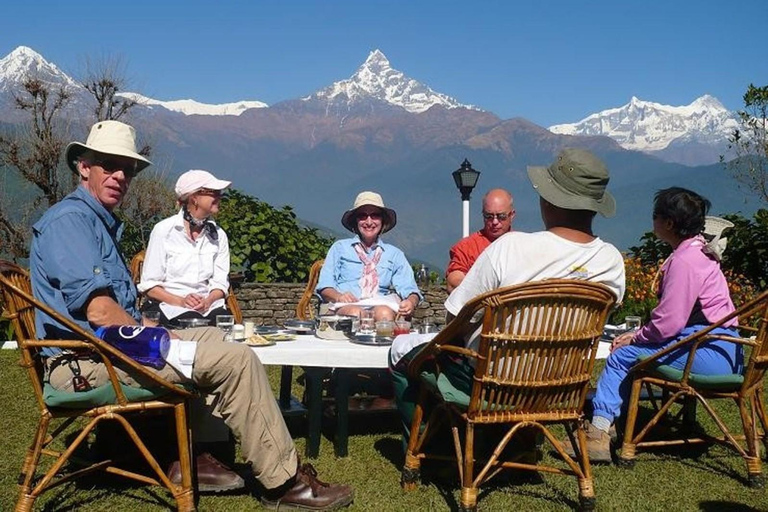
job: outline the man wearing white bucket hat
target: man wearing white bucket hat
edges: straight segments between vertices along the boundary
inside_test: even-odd
[[[137,291],[117,246],[124,227],[113,212],[127,192],[132,178],[151,163],[136,151],[134,128],[118,121],[102,121],[93,126],[86,143],[73,142],[66,148],[66,162],[80,177],[80,186],[46,212],[34,226],[30,260],[31,279],[35,297],[86,329],[93,330],[101,326],[118,325],[137,325],[140,317],[135,307]],[[352,503],[353,495],[350,487],[319,482],[315,470],[308,464],[299,465],[295,447],[278,408],[263,366],[250,348],[244,345],[222,342],[222,333],[214,328],[184,330],[185,338],[197,341],[193,367],[189,378],[168,364],[158,370],[148,368],[171,382],[193,384],[207,393],[218,395],[226,424],[240,440],[243,456],[250,464],[254,476],[266,490],[261,501],[270,508],[330,510]],[[46,377],[55,389],[73,391],[73,365],[91,388],[108,382],[104,363],[80,359],[66,351],[46,349]],[[40,311],[35,317],[39,338],[75,339],[76,335]],[[239,476],[210,462],[206,470],[215,490],[236,488],[243,484]],[[132,386],[139,385],[130,375],[118,369],[122,383]],[[204,477],[200,474],[199,481],[202,487]]]

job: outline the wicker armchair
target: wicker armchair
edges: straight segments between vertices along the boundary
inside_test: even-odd
[[[242,312],[232,286],[230,284],[226,299],[226,305],[227,307],[234,317],[235,323],[243,324]],[[133,257],[130,264],[130,270],[134,283],[137,284],[141,281],[141,274],[145,257],[145,250],[142,250]],[[141,302],[141,297],[138,298],[139,302]]]
[[[453,435],[456,461],[461,482],[461,506],[463,510],[475,510],[478,487],[504,469],[519,469],[571,475],[577,477],[581,507],[588,509],[595,505],[590,464],[584,448],[576,461],[564,454],[561,445],[547,426],[551,424],[564,424],[575,446],[586,447],[586,437],[580,422],[594,364],[598,344],[606,318],[616,298],[605,285],[573,280],[549,280],[503,288],[478,296],[464,306],[457,316],[409,364],[408,371],[410,379],[420,379],[420,394],[414,415],[401,483],[405,489],[413,488],[419,476],[422,459],[443,459],[447,457],[428,451],[430,440],[438,427],[448,422]],[[568,468],[541,466],[532,461],[522,462],[519,457],[503,460],[505,446],[524,428],[540,431],[563,458]],[[472,357],[476,362],[472,383],[462,390],[446,376],[445,355]],[[486,461],[481,461],[475,450],[475,441],[482,436],[475,431],[487,425],[503,426],[506,432]],[[477,351],[464,347],[463,337],[478,326],[472,319],[481,312],[482,316],[481,338]],[[425,407],[434,404],[425,426],[421,428]],[[460,424],[464,431],[463,447],[460,439]],[[487,441],[492,433],[483,432],[482,438]],[[578,444],[573,439],[575,430]]]
[[[315,290],[319,277],[320,271],[324,263],[324,259],[321,259],[314,262],[310,268],[308,277],[308,281],[302,296],[299,301],[296,310],[296,318],[302,320],[313,320],[315,317],[316,309],[312,302],[315,295]]]
[[[36,498],[44,492],[64,482],[99,470],[123,476],[144,483],[166,487],[173,494],[179,511],[195,510],[187,400],[194,394],[161,378],[72,322],[33,297],[28,272],[12,263],[0,261],[0,288],[16,334],[21,354],[21,365],[27,369],[40,414],[36,433],[25,457],[19,478],[20,491],[16,512],[31,511]],[[118,468],[109,460],[94,463],[65,473],[64,468],[79,464],[72,455],[101,421],[113,421],[122,426],[149,466],[156,473],[153,477]],[[45,347],[56,347],[89,355],[104,362],[109,374],[110,382],[98,388],[83,392],[64,392],[53,389],[44,379],[44,362],[40,351]],[[174,414],[181,473],[181,486],[174,485],[126,418],[130,415],[144,413],[148,411],[166,411]],[[35,309],[45,312],[82,338],[77,340],[38,340],[35,333]],[[65,428],[79,418],[87,421],[72,443],[60,452],[54,442],[63,432],[70,434]],[[115,367],[153,383],[153,389],[126,387],[119,382]],[[41,455],[52,456],[56,461],[43,475],[37,476]],[[64,421],[56,428],[52,428],[52,423],[60,419]]]
[[[644,359],[633,367],[630,375],[633,379],[623,443],[619,460],[623,465],[632,466],[638,449],[666,446],[701,443],[718,443],[729,447],[741,455],[746,462],[749,485],[758,487],[764,485],[761,470],[760,443],[761,439],[768,452],[768,418],[763,393],[764,377],[768,368],[768,292],[765,292],[714,324]],[[695,437],[689,437],[690,429],[681,429],[679,439],[646,440],[647,436],[673,408],[679,402],[685,403],[686,399],[699,403],[709,414],[723,435],[713,436],[697,432]],[[745,346],[748,359],[741,374],[715,375],[698,375],[690,371],[696,350],[703,342],[716,339],[724,340]],[[733,435],[707,400],[726,399],[734,400],[739,410],[743,435]],[[647,424],[636,429],[640,395],[644,387],[650,392],[652,386],[660,387],[664,394],[663,404],[654,403],[655,414]],[[658,363],[666,354],[682,348],[690,350],[687,366],[681,371]],[[738,316],[740,329],[746,337],[738,338],[709,334],[712,330],[723,325]],[[682,418],[691,409],[684,407],[677,414]]]

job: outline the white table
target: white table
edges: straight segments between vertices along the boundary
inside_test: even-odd
[[[292,366],[301,366],[305,371],[308,402],[308,437],[306,449],[306,456],[314,458],[319,454],[320,435],[322,415],[322,379],[331,368],[337,371],[336,402],[336,429],[334,443],[336,456],[346,456],[348,452],[348,397],[349,391],[348,370],[358,368],[380,369],[389,367],[389,346],[369,346],[358,344],[345,340],[327,340],[310,335],[298,335],[295,340],[277,343],[269,346],[257,346],[251,347],[264,365],[279,365],[283,367],[280,386],[279,401],[281,408],[285,411],[296,411],[296,406],[292,404],[291,394]],[[609,352],[610,342],[601,342],[598,350],[597,359],[605,359]]]

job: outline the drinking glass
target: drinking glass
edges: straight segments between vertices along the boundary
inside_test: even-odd
[[[220,329],[224,332],[224,341],[232,341],[232,331],[234,324],[234,315],[216,315],[216,327]]]
[[[637,330],[641,327],[642,321],[640,316],[625,316],[625,325],[628,330]]]
[[[374,315],[373,310],[367,309],[363,309],[360,314],[360,319],[359,334],[370,335],[375,334],[375,330]]]
[[[149,327],[155,327],[159,325],[160,317],[160,311],[146,311],[142,313],[142,325]]]

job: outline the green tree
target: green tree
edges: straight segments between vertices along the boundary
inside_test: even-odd
[[[738,181],[750,191],[754,193],[764,202],[768,203],[768,139],[766,135],[766,123],[768,115],[768,86],[758,87],[750,84],[743,98],[745,108],[737,113],[740,121],[740,127],[733,132],[729,138],[728,150],[736,157],[725,164],[734,177]],[[725,156],[720,156],[721,162],[725,162]]]
[[[278,209],[236,190],[230,189],[223,195],[217,221],[227,234],[229,239],[232,270],[242,269],[247,281],[268,282],[302,282],[306,280],[309,268],[314,261],[324,258],[333,240],[322,235],[317,229],[300,226],[291,207],[287,206]]]

